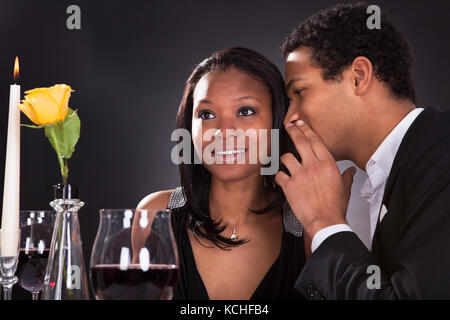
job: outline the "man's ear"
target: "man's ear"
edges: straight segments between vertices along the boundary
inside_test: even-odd
[[[370,60],[363,56],[358,56],[360,57],[355,58],[350,68],[353,83],[353,87],[356,95],[360,95],[364,94],[367,90],[372,80],[372,74],[373,68],[372,64]]]

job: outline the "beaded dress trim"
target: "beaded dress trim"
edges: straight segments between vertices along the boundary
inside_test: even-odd
[[[287,232],[292,234],[297,237],[301,237],[303,233],[303,227],[293,212],[286,200],[283,207],[283,224],[284,228]],[[168,205],[168,208],[171,209],[179,208],[185,206],[186,200],[182,191],[182,187],[175,188],[170,197]]]

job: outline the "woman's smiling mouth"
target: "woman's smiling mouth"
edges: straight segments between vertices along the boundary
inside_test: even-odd
[[[234,154],[243,153],[248,149],[243,148],[241,149],[233,150],[217,151],[212,152],[215,153],[217,155],[227,155]]]

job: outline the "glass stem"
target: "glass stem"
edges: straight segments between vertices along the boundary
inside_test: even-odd
[[[3,288],[3,300],[11,300],[12,296],[12,286],[6,286],[6,284]]]
[[[32,300],[39,300],[39,292],[32,292]]]

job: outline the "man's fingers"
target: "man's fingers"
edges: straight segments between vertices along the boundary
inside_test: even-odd
[[[342,177],[344,188],[345,195],[348,201],[350,199],[351,191],[351,187],[353,182],[353,178],[356,172],[356,168],[354,167],[350,167],[343,172]]]
[[[287,154],[283,154],[280,158],[280,162],[285,165],[285,166],[291,175],[295,174],[301,167],[302,166],[295,157],[292,153],[285,153]]]
[[[334,159],[333,157],[325,145],[322,139],[314,132],[310,126],[300,119],[297,123],[297,126],[304,135],[308,140],[313,151],[316,157],[321,161],[329,160]]]
[[[315,155],[308,139],[298,127],[296,124],[290,123],[286,125],[286,130],[294,144],[299,153],[304,164],[309,163],[315,160],[316,156]]]
[[[282,171],[278,171],[276,175],[275,176],[275,181],[279,186],[283,187],[288,180],[289,180],[289,176],[287,174]]]

